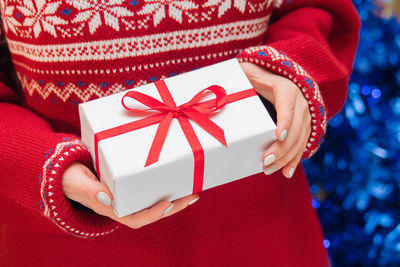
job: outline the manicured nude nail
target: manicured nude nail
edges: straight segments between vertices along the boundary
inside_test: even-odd
[[[276,158],[274,154],[271,154],[267,156],[264,160],[264,165],[267,166],[268,166],[274,162]]]
[[[289,177],[287,178],[292,178],[294,173],[294,168],[290,168],[289,173]]]
[[[97,197],[98,201],[107,206],[111,205],[111,200],[109,196],[104,192],[100,191],[102,192],[98,192]]]
[[[194,199],[187,204],[190,205],[191,205],[195,203],[199,198],[198,196],[196,199]]]
[[[287,135],[287,130],[285,129],[281,132],[280,139],[279,137],[280,141],[284,141],[286,139]]]
[[[174,206],[174,204],[171,205],[164,211],[164,215],[168,213],[170,210],[171,212],[171,210]]]
[[[266,175],[270,175],[271,174],[277,170],[277,166],[274,164],[271,165],[267,168],[264,170],[264,172]]]

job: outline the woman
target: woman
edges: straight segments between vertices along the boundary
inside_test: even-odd
[[[340,0],[289,0],[285,2],[266,0],[131,0],[102,1],[88,0],[27,0],[21,1],[1,0],[1,13],[3,26],[2,79],[0,86],[0,193],[1,213],[0,265],[12,266],[35,265],[75,266],[81,265],[176,266],[329,266],[329,260],[322,243],[321,229],[311,201],[306,178],[301,166],[297,166],[301,157],[308,157],[315,152],[322,140],[327,120],[339,111],[345,101],[347,86],[358,39],[359,19],[350,1]],[[277,111],[277,141],[266,150],[260,162],[264,172],[199,194],[202,199],[192,206],[199,196],[193,195],[171,202],[163,201],[146,210],[121,218],[116,218],[110,205],[113,196],[95,177],[89,153],[79,140],[78,103],[93,99],[228,59],[236,56],[257,92],[274,104]]]

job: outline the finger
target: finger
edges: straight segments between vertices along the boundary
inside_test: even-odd
[[[253,64],[247,64],[241,63],[242,68],[246,74],[257,93],[272,103],[277,111],[277,119],[278,123],[276,133],[277,139],[283,141],[286,137],[291,121],[295,104],[295,93],[299,90],[296,85],[289,80],[283,77],[270,72]]]
[[[292,178],[295,171],[299,163],[306,148],[306,144],[307,146],[309,135],[310,137],[311,128],[307,128],[305,135],[308,138],[304,138],[301,146],[297,155],[283,167],[282,171],[283,175],[287,178]]]
[[[283,150],[277,154],[281,155],[276,159],[280,159],[284,156],[291,158],[297,153],[297,149],[301,146],[303,139],[307,136],[301,133],[311,127],[308,126],[311,120],[311,117],[308,109],[308,105],[301,93],[297,92],[297,96],[295,98],[295,106],[292,119],[291,120],[291,124],[286,139],[282,143],[281,147]]]
[[[284,80],[276,84],[273,89],[275,101],[273,102],[277,113],[277,126],[276,135],[278,140],[283,141],[285,140],[288,134],[288,131],[291,127],[294,114],[296,107],[296,98],[298,94],[299,89],[293,84],[289,83]]]
[[[263,157],[263,162],[266,167],[274,163],[275,167],[273,166],[267,170],[266,174],[270,174],[277,170],[284,165],[295,156],[303,143],[303,141],[306,137],[305,131],[310,128],[306,126],[310,118],[309,114],[307,115],[308,109],[306,113],[305,111],[306,107],[304,105],[298,104],[295,109],[293,121],[287,138],[284,142],[276,141],[264,152]],[[276,170],[273,169],[276,168]]]
[[[267,166],[263,165],[263,170],[266,175],[270,175],[285,166],[299,153],[305,149],[301,148],[303,147],[303,142],[297,142],[289,151],[288,153],[281,157],[273,163]],[[300,135],[301,140],[305,138],[306,138],[305,130],[303,130],[301,136]],[[281,143],[278,143],[278,145],[282,145],[282,141]]]
[[[94,174],[87,167],[80,163],[76,162],[70,165],[72,166],[65,172],[62,180],[64,193],[70,199],[80,203],[85,206],[89,208],[94,209],[98,205],[103,205],[107,206],[111,205],[112,199],[112,195],[108,188],[98,180]]]
[[[299,163],[303,153],[301,152],[299,152],[282,170],[283,175],[287,178],[289,179],[292,178],[297,167],[297,166]]]
[[[98,180],[96,176],[85,166],[79,163],[73,163],[76,165],[69,169],[68,173],[66,173],[63,182],[68,183],[66,196],[73,200],[78,202],[99,214],[110,218],[128,226],[136,229],[159,220],[165,214],[172,210],[175,204],[168,201],[162,201],[149,208],[131,215],[125,216],[120,218],[115,215],[112,205],[112,195],[108,188]],[[185,207],[197,197],[197,195],[193,195],[181,199],[177,201],[178,207],[170,215],[179,211]]]
[[[167,212],[172,209],[174,205],[172,202],[164,200],[159,202],[151,207],[152,208],[145,209],[136,213],[119,218],[115,218],[115,221],[116,220],[130,227],[130,228],[137,229],[157,221],[157,220],[161,219],[165,212]]]
[[[162,218],[170,216],[182,210],[188,206],[192,204],[199,198],[197,194],[193,195],[190,195],[174,201],[172,203],[168,201],[162,201],[158,203],[152,207],[148,209],[143,210],[134,214],[126,216],[122,218],[117,219],[122,223],[132,228],[137,229],[149,224],[153,223]]]
[[[253,87],[257,92],[259,94],[269,101],[270,103],[274,103],[273,85],[279,82],[282,78],[282,76],[279,76],[255,64],[247,62],[241,62],[240,64],[247,77],[251,83]]]
[[[192,194],[194,195],[187,196],[173,201],[174,205],[172,209],[163,215],[163,218],[168,217],[182,210],[195,202],[199,199],[199,196],[196,194]]]

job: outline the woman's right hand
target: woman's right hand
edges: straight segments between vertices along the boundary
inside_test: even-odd
[[[200,197],[196,194],[195,194],[178,199],[172,202],[168,201],[161,201],[149,208],[130,215],[119,218],[115,215],[111,205],[112,201],[112,194],[105,185],[101,183],[93,173],[84,165],[78,162],[73,162],[65,171],[62,178],[62,185],[63,191],[66,197],[83,205],[91,209],[98,214],[109,217],[110,218],[133,229],[137,229],[143,226],[154,222],[158,220],[172,215],[182,210],[196,201]]]

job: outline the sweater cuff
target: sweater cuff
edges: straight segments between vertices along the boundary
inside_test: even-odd
[[[264,46],[253,47],[246,49],[240,53],[237,57],[240,62],[250,62],[261,66],[275,73],[283,76],[289,79],[298,86],[306,99],[308,104],[312,120],[311,127],[311,133],[307,143],[306,149],[303,154],[302,158],[307,158],[313,155],[318,149],[323,140],[326,129],[327,120],[326,117],[325,106],[317,84],[312,78],[302,67],[292,60],[282,51],[279,52],[272,47],[264,45]]]
[[[46,154],[46,159],[42,169],[40,185],[41,207],[44,215],[50,219],[60,228],[64,231],[75,236],[83,238],[87,238],[103,236],[111,233],[118,228],[118,223],[104,216],[99,215],[94,212],[89,212],[77,209],[72,207],[69,200],[66,198],[62,189],[62,177],[65,170],[72,162],[78,161],[90,168],[91,157],[88,151],[78,139],[63,138],[63,142],[58,143],[55,148],[50,148]]]

